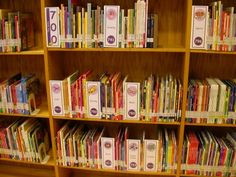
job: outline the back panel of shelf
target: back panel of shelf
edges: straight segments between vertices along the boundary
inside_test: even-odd
[[[20,0],[22,1],[14,0],[10,0],[8,1],[0,1],[0,9],[9,9],[13,11],[27,12],[31,12],[33,16],[34,24],[35,42],[35,48],[43,48],[42,28],[41,7],[41,1],[39,0],[35,1],[27,0]]]
[[[204,54],[196,53],[192,53],[190,58],[189,77],[190,78],[205,79],[203,78],[210,77],[216,77],[222,79],[229,79],[236,78],[236,62],[235,57],[236,55],[228,55],[216,54],[212,54],[202,53]]]
[[[208,0],[192,0],[193,5],[209,5],[213,2],[214,2],[216,1]],[[234,7],[236,6],[236,2],[233,0],[222,0],[221,2],[224,6],[225,7],[235,6]]]
[[[0,55],[0,78],[6,78],[6,79],[15,74],[20,72],[24,75],[30,74],[34,73],[36,76],[40,81],[42,93],[46,98],[46,84],[45,77],[44,60],[43,56],[39,55],[29,55],[25,56],[21,55],[11,55],[3,56],[5,55]]]
[[[141,136],[144,130],[145,132],[146,138],[150,139],[152,138],[156,139],[157,137],[157,132],[160,130],[164,130],[165,128],[169,130],[175,130],[177,133],[178,126],[168,125],[147,124],[137,124],[123,123],[119,123],[119,121],[115,122],[102,122],[102,123],[98,121],[84,122],[86,121],[77,121],[75,117],[75,120],[65,120],[67,119],[62,120],[54,119],[54,129],[55,135],[53,136],[56,136],[57,131],[59,131],[65,124],[65,123],[69,121],[70,122],[70,126],[72,127],[76,124],[81,125],[83,125],[87,127],[92,128],[104,127],[105,129],[105,136],[111,136],[111,137],[115,136],[118,132],[119,128],[121,128],[128,127],[130,138],[134,138],[143,137]]]
[[[184,53],[165,53],[129,52],[49,52],[49,79],[63,79],[72,73],[77,70],[81,73],[88,70],[92,70],[94,74],[95,78],[105,72],[112,73],[117,72],[121,72],[122,75],[129,75],[129,81],[135,81],[142,82],[146,78],[152,74],[156,76],[165,76],[168,74],[172,74],[173,76],[182,80],[184,71],[183,69],[184,57]]]

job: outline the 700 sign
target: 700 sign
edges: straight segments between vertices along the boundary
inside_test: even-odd
[[[46,36],[47,42],[47,47],[60,47],[59,36],[60,38],[59,25],[59,8],[57,7],[46,7],[45,10],[45,16],[47,37]]]

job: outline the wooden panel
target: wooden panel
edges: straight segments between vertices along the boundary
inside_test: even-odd
[[[116,176],[121,177],[138,176],[157,176],[168,177],[172,177],[176,176],[174,174],[162,173],[145,172],[141,171],[142,172],[128,171],[117,171],[105,170],[99,171],[91,170],[85,171],[87,170],[73,170],[72,176],[70,177],[118,177]]]
[[[187,15],[186,2],[188,0],[181,0],[177,1],[169,0],[164,0],[159,1],[153,0],[149,0],[149,13],[157,13],[159,17],[158,28],[158,35],[159,47],[168,47],[185,46],[185,42],[186,26],[187,25],[186,20]],[[125,13],[127,13],[126,10],[130,8],[134,8],[134,3],[137,1],[135,0],[91,0],[93,7],[95,7],[99,4],[102,8],[104,4],[105,5],[120,5],[120,9],[125,9]],[[67,1],[47,0],[46,2],[46,6],[58,6],[62,3],[67,6]],[[86,3],[89,2],[85,0],[81,0],[79,1],[78,1],[80,6],[86,7]]]
[[[207,127],[197,126],[186,126],[185,131],[185,132],[188,131],[197,131],[195,132],[204,131],[209,131],[213,133],[213,135],[216,135],[218,137],[226,137],[226,134],[231,131],[235,131],[235,128],[231,127],[224,126],[220,127],[209,126],[206,128]]]
[[[0,8],[5,8],[10,9],[14,11],[18,11],[19,10],[22,12],[31,12],[33,13],[35,37],[36,48],[42,48],[43,44],[42,37],[42,27],[41,20],[42,22],[41,15],[41,11],[40,0],[1,0],[0,3]]]
[[[151,74],[162,76],[170,73],[177,77],[182,79],[183,74],[183,62],[184,54],[180,53],[159,53],[137,52],[139,53],[133,52],[83,52],[51,52],[49,60],[49,69],[50,79],[62,79],[78,69],[81,72],[91,69],[94,71],[95,75],[101,76],[102,73],[107,72],[109,73],[121,71],[123,75],[128,74],[131,81],[142,81]]]
[[[59,177],[71,177],[72,175],[72,170],[67,168],[61,168],[59,167],[58,169]]]
[[[35,73],[36,75],[40,80],[42,88],[42,91],[44,95],[46,94],[45,77],[43,56],[32,56],[28,55],[24,56],[20,55],[20,56],[9,55],[5,56],[4,55],[0,55],[0,78],[7,78],[16,73],[20,72],[24,75],[32,73]]]
[[[233,55],[229,55],[211,54],[191,54],[190,64],[189,73],[190,71],[189,78],[196,78],[203,79],[207,77],[217,77],[221,79],[225,79],[236,78],[236,63],[235,56]]]
[[[193,0],[193,5],[210,5],[212,1],[213,2],[215,1],[210,0]],[[236,4],[236,1],[234,0],[221,0],[221,2],[223,5],[223,7],[227,7],[234,6],[235,8]]]
[[[54,177],[54,167],[43,166],[27,164],[20,164],[14,163],[14,170],[12,170],[13,168],[13,164],[9,162],[0,162],[0,175],[1,177],[5,175],[7,176],[8,175],[16,177],[23,177],[21,176],[28,177]]]

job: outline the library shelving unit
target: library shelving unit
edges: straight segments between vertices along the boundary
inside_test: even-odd
[[[101,48],[92,49],[88,48],[72,49],[50,48],[46,48],[46,40],[44,8],[47,7],[60,6],[61,3],[67,4],[67,0],[8,0],[0,0],[0,8],[33,12],[34,16],[36,47],[28,51],[24,51],[16,53],[0,53],[0,77],[6,77],[20,71],[23,73],[35,73],[42,83],[43,93],[43,102],[40,113],[34,116],[21,116],[24,117],[42,119],[48,127],[50,133],[51,143],[50,159],[47,164],[42,164],[6,159],[0,159],[0,177],[15,177],[19,176],[32,177],[59,177],[94,176],[98,177],[103,176],[128,176],[132,175],[145,176],[149,175],[154,176],[198,176],[196,175],[185,175],[181,174],[181,155],[185,129],[199,128],[203,129],[211,127],[222,132],[227,130],[227,128],[236,128],[236,125],[196,124],[185,123],[185,111],[187,95],[188,80],[191,78],[197,78],[202,79],[208,77],[217,77],[221,79],[236,77],[236,52],[223,52],[199,50],[190,50],[189,46],[191,29],[191,5],[208,5],[212,0],[181,0],[177,1],[169,0],[149,0],[149,12],[154,12],[158,14],[158,48],[149,49],[137,48]],[[180,123],[154,123],[135,121],[119,121],[84,119],[75,119],[64,117],[53,117],[51,113],[50,98],[49,80],[62,79],[77,69],[80,71],[85,71],[91,69],[96,73],[121,71],[124,74],[128,74],[133,81],[140,81],[152,73],[157,73],[161,76],[171,74],[181,79],[183,86],[182,115]],[[141,171],[139,172],[106,170],[59,166],[56,162],[56,145],[55,141],[56,133],[62,124],[68,120],[78,122],[82,124],[94,124],[108,126],[113,128],[123,124],[129,126],[133,129],[138,129],[142,127],[146,127],[151,130],[157,129],[159,127],[165,127],[177,130],[178,157],[177,170],[175,174],[164,172],[149,173]],[[135,0],[91,0],[88,1],[101,6],[112,4],[117,4],[126,9],[133,7]],[[236,7],[235,0],[222,0],[223,4]],[[0,119],[20,117],[18,115],[0,114]],[[87,1],[80,0],[81,5],[86,6]]]

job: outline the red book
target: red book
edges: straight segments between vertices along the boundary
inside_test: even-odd
[[[188,136],[189,142],[189,148],[188,148],[189,150],[188,154],[187,165],[192,165],[197,164],[197,158],[198,150],[199,140],[197,138],[196,134],[193,132],[189,132],[187,136]],[[195,174],[195,170],[186,170],[186,174]]]

